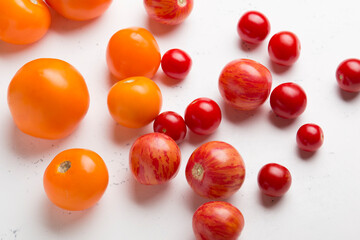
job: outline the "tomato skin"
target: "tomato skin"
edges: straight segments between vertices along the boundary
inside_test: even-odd
[[[51,16],[48,8],[43,1],[38,1],[35,3],[30,0],[2,0],[0,3],[0,39],[6,42],[13,44],[30,44],[39,41],[47,32],[50,26],[51,22]]]
[[[134,27],[120,30],[113,35],[109,41],[107,48],[106,55],[107,64],[110,71],[114,76],[120,80],[131,77],[140,76],[151,78],[155,75],[160,65],[161,57],[159,47],[153,35],[148,30],[141,28]]]
[[[208,98],[198,98],[191,102],[187,107],[185,111],[185,122],[191,131],[197,134],[202,135],[208,135],[214,133],[219,126],[220,125],[222,116],[220,108],[216,102]]]
[[[212,201],[204,204],[197,209],[193,216],[192,224],[194,233],[197,240],[236,240],[240,235],[244,227],[244,218],[241,212],[234,206],[229,203],[225,202],[217,201]]]
[[[48,197],[54,204],[63,209],[71,211],[78,211],[87,209],[95,205],[100,200],[108,185],[108,181],[109,177],[106,165],[102,158],[96,153],[90,150],[84,149],[68,149],[58,154],[51,162],[46,169],[43,178],[43,183],[45,191]],[[68,163],[70,162],[71,164],[70,169]]]
[[[245,166],[242,158],[236,149],[228,143],[216,141],[211,141],[202,145],[193,152],[188,161],[186,168],[186,179],[193,190],[202,197],[213,199],[226,199],[235,193],[243,184],[245,176]]]
[[[268,46],[268,50],[270,58],[272,61],[280,65],[289,66],[293,65],[298,59],[300,55],[301,46],[300,42],[298,38],[294,33],[286,31],[285,31],[275,34],[270,40]]]
[[[303,89],[297,84],[290,82],[284,83],[279,85],[275,88],[271,94],[270,99],[270,104],[273,111],[276,115],[286,119],[294,119],[301,115],[305,111],[307,103],[307,98],[305,93]]]
[[[163,24],[174,25],[182,23],[190,14],[193,8],[193,0],[144,0],[144,5],[149,17]]]
[[[266,195],[273,197],[280,197],[284,195],[290,188],[292,182],[292,178],[290,173],[288,169],[283,166],[279,164],[273,163],[269,163],[261,168],[258,174],[258,184],[261,191]]]
[[[104,13],[109,7],[113,0],[45,0],[50,7],[60,14],[66,18],[73,20],[81,21],[90,20],[98,17]]]
[[[218,85],[220,93],[226,103],[236,109],[243,110],[253,110],[261,106],[267,99],[270,93],[272,84],[272,77],[270,71],[263,65],[255,61],[248,59],[239,59],[230,62],[225,66],[220,75]]]
[[[192,63],[192,61],[190,57],[187,53],[182,50],[178,49],[171,49],[164,54],[161,61],[161,66],[164,73],[169,77],[174,79],[181,80],[185,78],[188,74],[190,71]]]
[[[237,29],[239,35],[242,40],[249,43],[254,44],[258,44],[264,40],[266,38],[270,31],[270,24],[266,16],[259,12],[255,11],[249,11],[242,15],[242,16],[238,22]]]
[[[50,139],[58,139],[66,137],[72,133],[86,114],[89,106],[89,93],[84,78],[73,66],[66,62],[58,59],[52,59],[45,58],[33,60],[20,68],[11,81],[8,88],[8,104],[14,121],[18,128],[25,133],[35,137]]]
[[[340,63],[336,71],[336,76],[337,82],[340,88],[345,91],[350,92],[360,92],[360,59],[356,59],[352,58],[354,59],[347,59]]]
[[[298,129],[296,137],[297,144],[299,148],[305,151],[312,152],[313,152],[317,150],[322,146],[324,139],[324,135],[322,130],[318,125],[314,124],[304,124]]]
[[[167,111],[162,113],[158,116],[156,118],[153,125],[154,132],[164,133],[165,134],[171,137],[177,144],[181,143],[184,139],[186,135],[187,131],[187,128],[184,120],[180,115],[176,113],[171,111]]]
[[[166,183],[178,174],[181,158],[181,153],[179,148],[175,141],[170,137],[161,133],[150,133],[140,137],[135,141],[130,150],[129,163],[131,171],[134,177],[139,183],[147,185],[156,185]]]

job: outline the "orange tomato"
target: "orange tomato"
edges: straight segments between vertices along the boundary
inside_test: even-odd
[[[82,21],[93,19],[103,14],[109,7],[112,1],[113,0],[46,0],[49,6],[53,8],[57,12],[66,18],[73,20]]]
[[[154,76],[158,69],[160,64],[161,58],[160,50],[156,41],[152,34],[147,30],[143,28],[128,28],[119,31],[112,36],[107,47],[107,64],[110,71],[115,77],[121,80],[129,77],[138,76],[144,76],[150,78]]]
[[[77,126],[87,112],[89,105],[89,93],[85,82],[81,74],[70,64],[61,60],[44,58],[31,61],[23,66],[15,75],[11,81],[8,88],[8,104],[14,121],[20,130],[35,137],[50,139],[58,139],[68,136]]]
[[[68,149],[58,154],[51,162],[46,169],[44,174],[43,181],[44,189],[49,199],[56,205],[61,208],[72,211],[78,211],[90,208],[98,202],[104,193],[108,185],[108,181],[109,177],[106,165],[101,157],[96,153],[90,150],[84,149]]]
[[[112,87],[108,95],[108,106],[110,113],[114,120],[125,127],[134,128],[140,128],[152,122],[158,115],[161,109],[162,103],[162,96],[159,87],[151,79],[144,77],[132,77],[118,82]]]
[[[40,0],[0,0],[0,39],[6,42],[14,44],[28,44],[33,43],[41,39],[45,35],[49,28],[51,22],[51,18],[50,13],[48,8],[44,2]]]

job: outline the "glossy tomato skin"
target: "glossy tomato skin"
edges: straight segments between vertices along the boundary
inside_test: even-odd
[[[239,35],[242,40],[249,43],[254,44],[258,44],[264,40],[266,38],[270,31],[270,24],[268,20],[265,15],[257,11],[251,11],[247,12],[243,15],[242,16],[238,22],[237,29]]]
[[[89,105],[89,93],[84,78],[73,66],[66,62],[58,59],[52,59],[45,58],[33,60],[20,68],[11,81],[8,88],[8,104],[14,121],[18,128],[25,133],[35,137],[50,139],[58,139],[66,137],[74,131],[87,112]]]
[[[283,166],[279,164],[273,163],[269,163],[262,167],[258,174],[258,184],[261,191],[266,195],[273,197],[280,197],[284,195],[290,188],[292,182],[292,178],[290,173],[288,169]]]
[[[48,197],[54,204],[63,209],[71,211],[78,211],[87,209],[95,205],[100,200],[108,185],[108,181],[109,177],[106,165],[102,158],[96,153],[90,150],[84,149],[68,149],[58,154],[51,162],[46,169],[43,178],[43,183],[45,191]]]
[[[192,63],[192,61],[190,57],[187,53],[182,50],[178,49],[171,49],[164,54],[161,61],[161,66],[164,73],[169,77],[174,79],[181,80],[185,78],[188,74],[190,71]]]
[[[312,152],[316,151],[322,146],[324,139],[324,135],[322,129],[318,125],[310,123],[311,124],[305,124],[300,127],[297,132],[296,138],[297,144],[299,148],[305,151]]]
[[[187,107],[185,111],[185,122],[191,131],[197,134],[202,135],[208,135],[214,133],[219,126],[221,122],[222,116],[220,108],[216,102],[208,98],[198,98],[191,102]]]
[[[217,141],[212,141],[202,145],[193,152],[188,161],[186,168],[186,179],[193,190],[202,197],[213,199],[226,199],[235,193],[242,186],[245,176],[245,166],[242,158],[236,149],[228,143]]]
[[[122,126],[130,128],[140,128],[152,122],[158,115],[161,109],[162,103],[162,95],[160,90],[156,83],[150,79],[145,77],[131,77],[118,82],[113,85],[108,94],[107,102],[109,111],[114,120]]]
[[[90,20],[98,17],[104,13],[109,7],[113,0],[45,0],[49,6],[61,15],[68,19],[80,21]]]
[[[149,17],[163,24],[174,25],[182,23],[190,14],[193,8],[193,0],[144,0],[144,5]]]
[[[298,38],[294,33],[286,31],[284,31],[276,34],[270,39],[268,47],[269,56],[272,61],[280,65],[289,66],[293,65],[298,59],[300,55],[301,47],[301,46],[300,42]]]
[[[284,83],[279,85],[275,88],[271,94],[270,99],[270,104],[273,111],[276,115],[286,119],[294,119],[301,115],[305,111],[307,103],[307,98],[305,93],[303,89],[297,84],[289,82],[290,83]]]
[[[165,134],[171,137],[177,144],[181,143],[184,139],[186,135],[187,131],[187,128],[184,119],[178,114],[172,111],[166,111],[168,112],[164,112],[157,116],[154,122],[153,126],[154,132],[164,133]]]
[[[19,0],[2,0],[0,3],[0,39],[6,42],[13,44],[30,44],[36,42],[42,38],[47,32],[50,26],[51,22],[51,16],[48,8],[43,1]]]
[[[234,206],[229,203],[220,201],[212,201],[204,204],[197,209],[193,216],[192,222],[193,228],[194,233],[197,240],[236,240],[240,235],[244,227],[244,218],[241,212]]]
[[[336,71],[336,76],[337,82],[340,88],[345,91],[350,92],[360,92],[360,59],[356,59],[352,58],[354,59],[347,59],[342,62],[341,62]]]
[[[138,138],[131,147],[129,156],[130,168],[134,177],[139,183],[147,185],[156,185],[166,183],[177,175],[179,169],[181,158],[181,153],[179,148],[175,141],[170,137],[162,133],[149,133]]]
[[[153,35],[147,30],[143,28],[134,27],[120,30],[113,35],[109,41],[107,48],[106,55],[107,64],[110,71],[114,76],[120,80],[131,77],[138,76],[143,76],[151,78],[155,75],[160,65],[161,57],[159,47]]]
[[[236,109],[243,110],[254,110],[263,104],[267,99],[270,93],[272,84],[272,77],[270,71],[263,65],[255,61],[248,59],[238,59],[227,64],[222,71],[219,78],[218,87],[221,95],[226,103]]]

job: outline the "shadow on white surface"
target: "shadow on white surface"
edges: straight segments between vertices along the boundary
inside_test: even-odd
[[[246,52],[250,52],[255,50],[263,43],[255,44],[248,43],[240,39],[239,38],[238,44],[240,49]]]
[[[270,70],[273,75],[273,73],[278,74],[283,74],[290,71],[293,66],[285,66],[277,64],[270,60],[270,57],[268,60],[268,64],[266,65],[270,66],[270,67],[269,71]]]
[[[161,66],[160,66],[158,71],[157,73],[153,78],[154,81],[158,83],[162,83],[164,85],[168,87],[173,87],[177,85],[180,85],[182,81],[186,80],[185,79],[181,80],[174,79],[169,77],[164,73],[160,70]]]
[[[148,133],[152,132],[150,124],[144,127],[135,129],[131,128],[128,128],[116,123],[115,122],[111,117],[109,117],[111,122],[110,124],[114,125],[112,126],[114,127],[110,128],[112,132],[112,140],[116,143],[120,145],[122,145],[131,146],[136,139],[141,136]]]
[[[108,83],[109,91],[113,85],[120,81],[119,79],[118,79],[112,74],[111,73],[108,69],[107,67],[106,70],[108,73],[107,81]]]
[[[258,193],[258,198],[259,202],[263,207],[268,208],[274,208],[278,205],[281,204],[283,198],[287,196],[286,195],[282,197],[271,197],[264,194],[259,190]]]
[[[9,55],[23,52],[24,51],[35,47],[41,40],[32,44],[21,45],[11,44],[0,40],[0,57],[6,57],[6,55]],[[24,63],[25,65],[25,62]]]
[[[228,104],[227,105],[223,99],[221,102],[221,106],[223,117],[227,120],[235,124],[239,124],[244,123],[257,115],[259,115],[263,114],[262,106],[254,110],[246,111],[238,110],[232,107]]]
[[[313,159],[313,158],[316,154],[318,152],[314,151],[316,152],[310,152],[301,150],[300,148],[296,147],[297,148],[296,150],[299,157],[303,160],[309,161]]]
[[[185,195],[184,201],[185,199],[186,203],[185,203],[190,214],[191,212],[192,216],[199,207],[207,202],[213,201],[200,196],[193,191],[189,185],[187,192],[186,190]]]
[[[284,129],[294,124],[297,120],[297,118],[293,119],[287,119],[277,116],[273,111],[269,111],[268,114],[268,118],[269,120],[275,127],[279,128]]]
[[[358,98],[359,94],[360,93],[357,93],[347,92],[343,90],[339,87],[337,86],[339,85],[336,85],[337,91],[339,97],[346,102],[350,102]]]
[[[192,145],[196,147],[198,147],[203,144],[209,141],[210,140],[212,135],[216,133],[219,129],[216,130],[213,134],[207,135],[199,135],[193,132],[188,128],[187,135],[187,140],[183,140],[186,141]],[[220,125],[219,128],[221,125],[220,123]]]
[[[154,20],[149,17],[147,17],[146,28],[153,34],[159,36],[160,36],[169,34],[182,26],[184,24],[173,25],[169,25],[163,24]]]
[[[139,183],[132,177],[131,176],[129,186],[130,196],[135,203],[139,205],[143,205],[154,204],[164,199],[164,198],[167,194],[171,181],[167,183],[158,185],[144,185]]]

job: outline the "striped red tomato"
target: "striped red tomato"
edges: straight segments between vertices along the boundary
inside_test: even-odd
[[[155,185],[165,183],[176,176],[179,168],[181,157],[180,149],[174,140],[170,137],[162,133],[149,133],[138,138],[131,147],[129,159],[130,161],[130,167],[133,175],[139,183],[147,185]]]
[[[193,190],[198,194],[204,197],[212,199],[224,199],[229,197],[239,190],[243,183],[245,175],[245,166],[242,157],[234,147],[227,143],[218,141],[212,141],[202,145],[194,151],[190,157],[186,167],[186,179]]]

